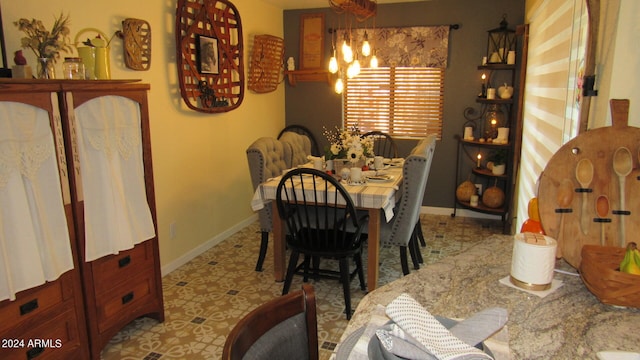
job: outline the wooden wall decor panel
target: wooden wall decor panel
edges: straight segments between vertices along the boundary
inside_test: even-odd
[[[178,74],[180,89],[183,100],[190,109],[210,113],[226,112],[237,108],[243,100],[244,92],[243,37],[240,15],[235,6],[227,0],[178,0],[176,14],[176,46]]]
[[[276,90],[278,85],[282,80],[282,71],[284,56],[284,39],[275,36],[263,34],[264,35],[255,35],[250,62],[248,88],[257,93],[268,93]]]

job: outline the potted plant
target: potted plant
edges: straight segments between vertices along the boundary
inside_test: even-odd
[[[501,175],[505,174],[506,164],[508,154],[506,149],[499,149],[494,151],[493,151],[488,160],[493,163],[492,172],[495,175]]]

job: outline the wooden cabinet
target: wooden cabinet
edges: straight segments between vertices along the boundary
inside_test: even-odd
[[[24,289],[14,294],[16,299],[6,298],[0,302],[0,359],[89,359],[89,352],[77,246],[76,230],[71,198],[61,119],[59,115],[56,92],[59,87],[54,84],[36,83],[29,86],[0,82],[0,119],[3,131],[16,130],[12,136],[3,135],[0,147],[0,178],[6,179],[7,174],[13,171],[23,174],[34,171],[47,172],[50,180],[54,178],[56,183],[42,184],[38,190],[37,178],[32,178],[28,175],[20,175],[28,179],[26,188],[53,193],[59,192],[61,199],[52,198],[54,205],[61,204],[64,219],[68,235],[59,246],[69,244],[65,251],[71,251],[73,268],[37,286],[26,289],[20,282],[12,283],[16,277],[3,272],[9,288]],[[24,203],[4,201],[0,203],[0,221],[3,225],[0,240],[3,245],[3,267],[12,260],[19,264],[27,264],[30,269],[41,263],[40,254],[18,254],[10,249],[17,243],[29,242],[20,236],[14,236],[14,231],[6,231],[13,225],[7,214],[18,212]],[[35,140],[29,135],[37,126],[37,122],[44,122],[44,132],[53,142],[51,153],[44,151],[39,142],[30,150],[23,148]],[[15,156],[33,161],[47,157],[55,158],[56,168],[45,168],[39,165],[18,165],[10,159]],[[8,187],[3,180],[0,191],[9,196],[22,190],[17,187]],[[36,204],[49,206],[52,202],[40,199]],[[11,154],[12,150],[18,150],[14,145],[21,146],[20,154]],[[19,168],[11,169],[12,163]],[[19,114],[12,114],[16,109]]]
[[[130,81],[72,81],[2,80],[0,84],[0,101],[13,101],[36,104],[50,112],[61,176],[64,180],[63,194],[76,267],[57,280],[34,289],[27,290],[14,301],[3,301],[0,310],[3,319],[10,319],[0,325],[0,334],[21,338],[28,336],[41,337],[59,327],[56,337],[78,345],[60,347],[64,353],[60,358],[89,358],[98,359],[105,344],[128,323],[141,316],[149,316],[164,322],[164,315],[157,235],[147,96],[149,85]],[[146,231],[142,236],[132,230],[132,234],[122,231],[118,222],[111,223],[100,218],[96,226],[94,221],[96,212],[105,211],[105,218],[110,218],[117,205],[110,209],[91,194],[97,190],[88,173],[94,170],[101,174],[98,186],[120,183],[116,188],[139,182],[139,195],[133,197],[128,187],[121,195],[124,208],[137,208],[147,215]],[[37,311],[48,316],[29,316],[22,321],[14,315],[5,318],[4,312],[15,312],[19,299],[28,302],[39,291],[46,300],[40,300]],[[116,150],[123,159],[131,156],[140,161],[140,171],[131,172],[114,170],[115,176],[109,171],[121,160],[116,154],[114,161],[108,157]],[[102,168],[88,170],[96,165],[83,154],[83,135],[85,143],[90,143],[105,160]],[[136,131],[116,135],[110,132],[121,127],[124,121]],[[101,249],[102,243],[95,246],[96,239],[113,241],[109,248]],[[116,121],[110,129],[103,129],[97,125],[104,121]],[[106,145],[107,137],[116,138],[112,149]],[[75,348],[79,351],[78,356],[67,353]],[[44,353],[51,352],[51,358],[59,358],[46,348]],[[124,221],[132,217],[127,211]]]

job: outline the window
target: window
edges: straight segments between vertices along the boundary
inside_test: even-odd
[[[443,103],[444,95],[444,69],[429,67],[386,67],[362,69],[359,75],[345,82],[344,99],[344,124],[345,128],[357,127],[362,133],[375,130],[385,132],[397,138],[422,138],[430,134],[436,134],[439,140],[442,136]]]

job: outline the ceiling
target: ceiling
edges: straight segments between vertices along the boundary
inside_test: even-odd
[[[318,8],[322,8],[329,7],[329,3],[328,0],[262,0],[277,6],[285,10],[298,9]],[[395,3],[410,2],[427,1],[431,0],[377,0],[377,4],[386,4]]]

